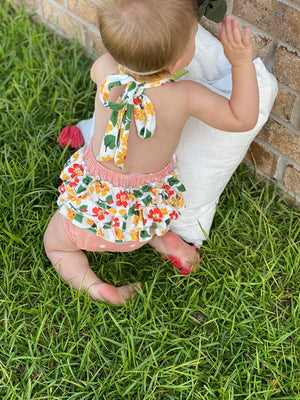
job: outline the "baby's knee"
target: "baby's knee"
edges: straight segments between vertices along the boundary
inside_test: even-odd
[[[43,241],[44,249],[47,255],[50,250],[51,250],[50,246],[51,240],[51,233],[49,227],[49,223],[44,233],[43,237]]]
[[[55,248],[55,243],[58,232],[57,220],[57,216],[56,213],[55,213],[50,220],[46,229],[43,236],[43,241],[45,252],[47,253]]]

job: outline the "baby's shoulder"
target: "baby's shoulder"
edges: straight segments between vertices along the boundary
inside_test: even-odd
[[[97,84],[101,84],[104,79],[109,75],[115,73],[117,73],[118,69],[118,65],[117,63],[112,57],[109,53],[105,53],[96,60],[92,66],[91,71],[91,78],[93,82]]]
[[[188,96],[189,88],[189,81],[185,80],[178,80],[180,81],[176,81],[170,82],[170,84],[166,86],[169,92],[166,94],[172,98],[174,102],[184,103],[186,100],[186,96]]]

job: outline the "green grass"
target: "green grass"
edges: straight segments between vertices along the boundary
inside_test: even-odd
[[[22,10],[14,10],[5,2],[0,8],[0,78],[1,96],[0,231],[1,266],[0,273],[0,396],[1,400],[76,399],[133,399],[170,400],[181,399],[232,400],[300,399],[299,338],[299,253],[300,211],[285,202],[274,187],[258,182],[242,165],[233,177],[221,198],[209,239],[200,249],[202,264],[196,273],[189,277],[179,276],[174,269],[148,246],[129,254],[88,254],[96,272],[106,281],[118,285],[138,280],[144,281],[143,291],[124,307],[116,307],[95,302],[82,293],[75,292],[58,277],[44,254],[42,236],[50,217],[55,209],[60,170],[71,151],[61,149],[55,141],[62,127],[92,116],[94,88],[89,79],[90,62],[77,44],[61,40],[41,26],[33,24]]]

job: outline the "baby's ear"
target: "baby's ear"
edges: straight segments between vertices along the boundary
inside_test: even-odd
[[[175,74],[177,72],[181,69],[181,64],[183,56],[179,56],[168,68],[168,70],[171,74]]]

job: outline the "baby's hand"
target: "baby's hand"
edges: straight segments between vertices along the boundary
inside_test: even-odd
[[[230,15],[226,15],[222,21],[220,35],[220,39],[224,49],[224,53],[227,58],[232,66],[238,66],[243,64],[246,62],[252,61],[253,53],[250,37],[250,29],[246,28],[244,33],[244,37],[242,37],[240,31],[238,22],[236,20],[232,20]]]

